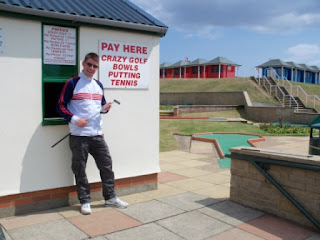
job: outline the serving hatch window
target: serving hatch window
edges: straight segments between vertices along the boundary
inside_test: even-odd
[[[65,82],[72,77],[78,75],[77,48],[77,29],[75,28],[42,24],[43,39],[42,46],[42,77],[43,121],[42,120],[43,125],[51,125],[66,124],[66,122],[56,111],[56,104],[57,102]]]

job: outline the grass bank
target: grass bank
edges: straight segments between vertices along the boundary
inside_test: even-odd
[[[249,78],[240,77],[238,78],[209,79],[160,79],[160,92],[207,92],[238,92],[247,91],[249,95],[252,102],[269,103],[278,103],[274,98],[270,96],[257,84]]]

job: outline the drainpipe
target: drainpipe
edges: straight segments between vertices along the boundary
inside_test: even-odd
[[[219,63],[219,78],[220,80],[220,76],[221,70],[220,72],[221,65]]]

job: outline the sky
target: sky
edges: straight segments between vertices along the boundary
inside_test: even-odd
[[[257,75],[255,66],[259,65],[271,59],[281,59],[281,60],[320,66],[320,0],[315,0],[130,0],[135,4],[168,26],[168,33],[160,39],[160,63],[168,62],[172,64],[187,58],[191,61],[201,58],[209,61],[219,56],[224,57],[242,66],[238,68],[238,76],[243,77]]]

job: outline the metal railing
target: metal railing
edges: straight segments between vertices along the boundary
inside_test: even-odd
[[[291,95],[289,93],[289,95],[284,92],[276,81],[274,82],[276,83],[275,85],[271,83],[267,77],[263,76],[262,78],[259,77],[257,83],[258,81],[258,84],[264,87],[269,94],[275,96],[276,100],[277,99],[284,107],[286,103],[286,99],[288,99],[288,106],[290,107],[294,107],[296,112],[299,112],[299,105],[295,98]],[[274,92],[273,90],[274,88]]]
[[[316,95],[308,95],[303,89],[300,85],[294,85],[284,76],[279,75],[273,68],[269,68],[267,72],[267,74],[270,74],[273,79],[274,79],[279,86],[283,86],[289,93],[290,95],[294,97],[298,97],[307,108],[313,108],[317,110],[317,112],[320,112],[320,98]]]

